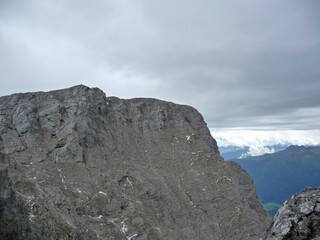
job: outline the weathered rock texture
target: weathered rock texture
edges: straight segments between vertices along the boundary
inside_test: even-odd
[[[305,190],[300,193],[293,196],[285,202],[276,215],[273,223],[267,233],[266,240],[305,240],[307,239],[320,240],[320,188],[310,188]]]
[[[0,98],[0,165],[1,169],[0,202],[0,239],[125,239],[129,240],[188,239],[192,240],[233,239],[258,239],[263,235],[271,220],[258,201],[252,179],[237,163],[223,161],[219,154],[216,142],[211,136],[201,115],[192,107],[151,99],[140,99],[122,100],[115,97],[107,97],[100,89],[76,86],[59,91],[17,94]]]

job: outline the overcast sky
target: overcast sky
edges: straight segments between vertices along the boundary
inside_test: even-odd
[[[15,92],[44,91],[68,87],[79,84],[100,88],[106,92],[107,96],[117,96],[122,98],[151,97],[193,106],[202,113],[209,127],[215,129],[236,128],[262,130],[320,130],[320,0],[263,0],[222,0],[218,1],[208,0],[163,0],[159,1],[141,0],[88,1],[54,0],[0,0],[0,95],[7,95]]]

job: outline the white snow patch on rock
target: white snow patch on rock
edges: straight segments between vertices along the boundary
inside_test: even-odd
[[[127,239],[130,240],[137,236],[139,234],[133,234],[132,236],[128,236]]]
[[[100,191],[99,190],[99,194],[101,194],[107,196],[107,193]]]

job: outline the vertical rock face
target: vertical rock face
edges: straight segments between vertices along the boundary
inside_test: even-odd
[[[18,239],[126,239],[130,240],[185,239],[196,240],[229,239],[260,239],[271,220],[258,201],[252,179],[239,165],[231,162],[224,162],[219,154],[216,142],[211,136],[201,115],[194,108],[153,99],[139,99],[123,100],[113,97],[106,97],[102,90],[80,86],[76,86],[71,88],[57,91],[20,94],[16,94],[0,98],[0,166],[2,170],[1,177],[0,222],[2,226],[13,218],[17,227],[10,232]],[[9,239],[8,231],[1,227],[0,238]]]
[[[320,188],[310,188],[305,190],[300,193],[293,196],[285,202],[281,208],[279,209],[269,230],[268,229],[266,240],[298,240],[309,239],[320,240]]]
[[[15,192],[12,188],[11,183],[8,176],[8,171],[4,170],[0,170],[0,226],[1,236],[0,234],[1,239],[27,239],[30,231],[28,219],[28,211],[21,200],[17,199]]]

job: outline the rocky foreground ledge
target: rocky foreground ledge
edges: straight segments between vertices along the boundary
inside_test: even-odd
[[[302,240],[307,239],[320,240],[320,188],[310,188],[305,190],[300,193],[293,196],[284,203],[277,213],[271,226],[267,233],[266,240],[277,240],[281,239],[286,240]]]
[[[259,203],[252,179],[238,164],[231,162],[224,162],[219,153],[216,142],[212,137],[201,115],[194,108],[153,99],[137,99],[125,100],[114,97],[106,97],[101,90],[80,85],[59,91],[16,94],[0,97],[0,239],[114,239],[137,240],[179,239],[204,240],[261,239],[272,221]]]

